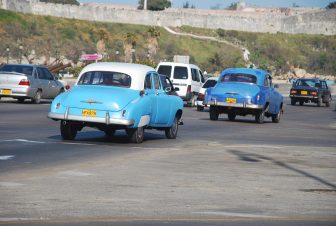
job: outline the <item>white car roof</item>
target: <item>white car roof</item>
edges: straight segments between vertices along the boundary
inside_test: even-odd
[[[151,67],[144,65],[127,63],[111,62],[101,62],[97,63],[94,63],[90,64],[83,68],[79,76],[78,77],[76,84],[77,84],[82,74],[83,74],[90,71],[110,71],[123,73],[131,76],[132,80],[130,88],[136,90],[143,90],[144,88],[144,81],[145,77],[148,72],[155,72],[155,69]]]
[[[188,66],[199,69],[200,68],[196,65],[192,64],[181,63],[173,62],[160,62],[158,66],[159,67],[161,65],[177,66]]]

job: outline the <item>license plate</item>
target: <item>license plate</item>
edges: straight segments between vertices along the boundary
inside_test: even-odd
[[[226,103],[236,103],[236,98],[226,98]]]
[[[4,95],[11,95],[12,93],[13,92],[9,89],[3,89],[2,91],[1,89],[1,94]]]
[[[301,91],[301,95],[307,95],[309,93],[306,91]]]
[[[82,116],[92,117],[96,117],[96,110],[95,110],[86,109],[82,110]]]

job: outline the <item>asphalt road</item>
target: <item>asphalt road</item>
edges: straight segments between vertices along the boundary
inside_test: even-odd
[[[84,129],[72,143],[60,140],[59,123],[46,118],[51,101],[45,101],[42,105],[18,104],[14,101],[1,99],[0,104],[0,224],[55,225],[233,225],[336,225],[336,114],[334,101],[331,108],[311,106],[290,106],[287,98],[283,117],[279,124],[273,124],[269,118],[263,125],[255,124],[253,117],[238,117],[235,122],[228,121],[225,115],[220,116],[220,120],[215,122],[209,120],[209,112],[198,112],[194,109],[184,108],[184,126],[180,127],[177,140],[167,140],[162,132],[151,130],[146,131],[144,143],[137,145],[128,143],[127,137],[123,131],[118,132],[113,138],[104,138],[104,133],[91,129]]]

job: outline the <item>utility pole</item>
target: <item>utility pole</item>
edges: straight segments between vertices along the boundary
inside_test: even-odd
[[[144,0],[144,8],[142,9],[147,10],[147,0]]]

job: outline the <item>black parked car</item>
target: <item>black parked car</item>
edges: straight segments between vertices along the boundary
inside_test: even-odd
[[[331,93],[329,89],[325,80],[313,79],[299,79],[294,82],[292,87],[290,91],[291,105],[295,105],[298,102],[301,106],[305,103],[315,103],[320,107],[324,102],[328,108],[330,106],[331,98]]]

